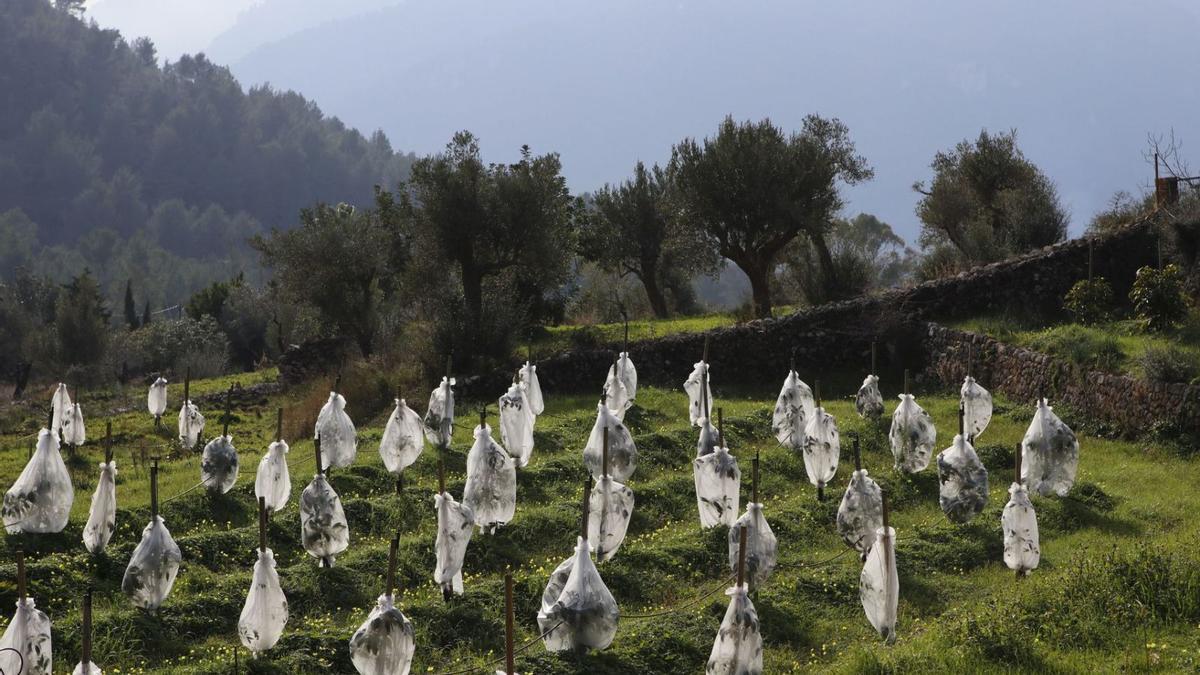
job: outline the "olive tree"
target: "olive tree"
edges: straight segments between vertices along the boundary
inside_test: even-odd
[[[770,286],[780,252],[802,233],[811,241],[825,278],[836,284],[836,267],[826,237],[834,216],[844,205],[838,188],[870,179],[874,173],[850,140],[848,128],[840,121],[809,114],[798,132],[787,133],[769,120],[738,123],[728,116],[721,124],[716,135],[701,142],[686,138],[674,147],[669,167],[679,216],[688,224],[694,236],[708,242],[713,251],[735,263],[749,277],[756,316],[769,317],[772,307]]]

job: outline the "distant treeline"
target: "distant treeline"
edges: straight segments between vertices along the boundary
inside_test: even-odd
[[[395,152],[381,131],[368,138],[327,116],[300,95],[259,86],[245,92],[227,69],[196,55],[159,67],[153,44],[143,37],[127,43],[116,30],[105,30],[46,0],[5,0],[0,7],[0,276],[9,277],[22,266],[63,281],[87,266],[99,277],[107,297],[117,298],[130,277],[156,302],[175,302],[211,282],[257,266],[246,242],[255,233],[294,223],[299,209],[318,200],[366,204],[372,201],[372,185],[393,184],[406,176],[413,157]]]

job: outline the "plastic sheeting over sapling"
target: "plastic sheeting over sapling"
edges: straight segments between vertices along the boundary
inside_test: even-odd
[[[238,621],[238,633],[242,644],[256,656],[274,646],[281,636],[288,619],[288,604],[276,568],[276,562],[272,551],[268,548],[258,550],[258,557],[253,569],[252,583]]]
[[[701,526],[706,529],[720,524],[733,525],[738,516],[739,509],[741,473],[736,458],[724,447],[718,444],[712,453],[694,459],[694,480]]]
[[[526,396],[524,386],[515,382],[498,401],[499,413],[499,423],[503,445],[521,468],[527,466],[534,448],[533,430],[536,417]]]
[[[958,523],[968,522],[985,507],[988,497],[988,472],[978,457],[971,443],[959,433],[954,439],[951,446],[940,453],[937,458],[937,467],[939,479],[939,503],[946,516],[952,521]]]
[[[607,475],[600,477],[590,494],[588,517],[588,540],[599,562],[609,561],[614,557],[624,540],[634,508],[635,500],[634,492],[628,487]]]
[[[271,443],[265,455],[261,458],[256,472],[254,493],[256,498],[265,498],[267,509],[272,512],[278,512],[283,509],[290,497],[290,493],[292,488],[287,458],[289,447],[282,439]]]
[[[153,516],[151,522],[144,528],[141,540],[133,552],[122,579],[122,590],[138,608],[154,612],[161,606],[173,587],[182,559],[181,551],[168,530],[161,516]]]
[[[5,494],[1,514],[8,533],[54,533],[63,531],[68,521],[74,498],[74,492],[71,477],[59,451],[58,434],[43,428],[39,433],[37,447],[34,453],[11,488]]]
[[[805,428],[805,444],[803,450],[803,457],[807,475],[811,484],[821,490],[836,476],[840,454],[840,438],[835,418],[819,406]]]
[[[540,416],[544,411],[544,402],[543,395],[537,373],[537,366],[527,361],[518,372],[519,380],[525,387],[527,395],[532,411],[535,416]]]
[[[452,388],[456,379],[443,377],[440,385],[432,391],[430,397],[426,413],[423,419],[423,424],[426,437],[431,444],[440,448],[449,448],[452,439],[454,420],[454,396]]]
[[[876,542],[870,550],[860,575],[860,600],[868,620],[881,637],[889,644],[895,642],[899,587],[894,548],[895,536],[895,528],[888,527],[879,529],[876,534]]]
[[[929,465],[936,442],[936,429],[932,419],[926,411],[917,404],[914,397],[909,394],[901,394],[899,405],[893,413],[889,438],[896,469],[908,473],[916,473],[922,471]]]
[[[714,642],[705,670],[706,675],[760,675],[763,671],[763,645],[757,612],[749,596],[748,585],[730,587],[726,592],[731,598]]]
[[[83,541],[86,549],[93,554],[103,552],[115,531],[116,511],[116,492],[115,479],[117,472],[115,460],[99,463],[99,477],[91,502],[88,519],[83,530]]]
[[[180,410],[178,421],[178,434],[182,447],[189,449],[194,448],[198,442],[205,426],[205,419],[197,406],[189,400],[185,400]]]
[[[602,476],[603,444],[604,427],[608,427],[609,451],[609,470],[614,480],[623,483],[629,479],[637,466],[637,450],[630,431],[602,402],[597,405],[597,417],[583,452],[584,464],[595,480]]]
[[[485,424],[474,429],[475,441],[467,456],[467,476],[462,501],[474,514],[475,522],[483,531],[494,533],[497,527],[510,522],[515,512],[516,498],[516,462],[505,450],[491,438],[491,427]]]
[[[815,402],[811,388],[801,380],[795,370],[790,370],[786,378],[775,405],[772,420],[772,428],[778,442],[783,446],[797,452],[801,452],[806,444],[805,430],[809,420],[815,416]]]
[[[1017,572],[1023,574],[1037,568],[1040,561],[1040,548],[1037,518],[1026,488],[1019,483],[1013,482],[1009,489],[1010,498],[1003,510],[1001,519],[1004,541],[1004,550],[1003,557],[1006,565]]]
[[[838,532],[848,546],[856,550],[864,560],[872,547],[878,530],[882,527],[882,492],[880,487],[868,474],[867,469],[853,471],[839,507],[836,520]]]
[[[1075,482],[1079,457],[1079,443],[1073,431],[1054,413],[1045,398],[1038,400],[1036,413],[1022,441],[1022,481],[1032,493],[1043,496],[1053,493],[1065,497]]]
[[[336,556],[348,548],[349,538],[349,529],[340,498],[329,483],[325,475],[318,472],[300,496],[301,536],[302,545],[309,554],[328,566],[332,566]]]
[[[424,449],[423,425],[420,416],[408,406],[403,398],[396,398],[393,412],[389,418],[380,442],[379,453],[387,470],[394,474],[399,474],[416,461]]]
[[[991,394],[972,377],[968,375],[965,379],[960,391],[960,400],[964,410],[964,425],[966,434],[971,438],[977,440],[990,423],[993,411],[993,403]]]
[[[684,382],[684,389],[689,399],[689,419],[692,426],[697,426],[700,420],[708,417],[707,409],[712,409],[715,405],[709,383],[709,364],[703,361],[695,363],[693,370]]]
[[[470,507],[456,502],[448,492],[435,495],[435,506],[437,513],[437,534],[435,544],[436,563],[433,580],[441,586],[444,595],[463,593],[462,568],[467,548],[474,530],[475,516]]]
[[[619,612],[615,599],[604,583],[590,555],[588,541],[580,536],[573,555],[555,569],[543,594],[541,608],[537,616],[539,628],[544,634],[543,641],[548,651],[606,649],[611,643],[618,628]]]
[[[859,416],[865,419],[876,419],[882,416],[884,409],[884,402],[878,385],[879,379],[877,375],[869,374],[864,379],[855,397],[855,409]]]
[[[737,568],[740,542],[740,531],[744,526],[747,536],[746,544],[745,577],[747,585],[753,590],[766,582],[777,563],[777,540],[769,524],[765,518],[762,503],[748,503],[747,511],[738,518],[730,529],[728,537],[728,556],[731,571],[736,572]]]
[[[19,599],[16,604],[17,609],[0,639],[0,672],[27,675],[52,675],[52,653],[51,622],[45,613],[37,609],[33,599],[28,597],[23,600]]]
[[[221,435],[208,442],[203,451],[201,463],[201,480],[206,486],[209,491],[221,494],[227,493],[235,485],[239,472],[239,456],[232,442],[232,437],[228,435]]]
[[[323,469],[349,466],[354,463],[357,449],[356,429],[351,419],[345,411],[346,401],[339,393],[331,392],[328,400],[318,413],[315,429],[315,436],[321,439]]]
[[[409,675],[415,644],[414,632],[411,623],[395,605],[394,597],[390,593],[379,596],[376,605],[350,639],[349,649],[354,667],[362,675]]]
[[[168,381],[162,377],[158,377],[149,387],[147,398],[147,407],[150,414],[156,418],[161,417],[165,412],[167,405],[167,389]]]

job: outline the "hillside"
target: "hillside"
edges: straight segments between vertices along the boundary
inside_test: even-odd
[[[1197,461],[1170,454],[1152,443],[1125,443],[1082,435],[1079,479],[1069,497],[1035,499],[1042,536],[1042,565],[1030,577],[1016,582],[1000,560],[1000,516],[1012,470],[1012,448],[1030,422],[1031,406],[998,399],[996,414],[978,448],[991,473],[990,504],[969,526],[948,523],[937,507],[937,481],[932,468],[908,479],[892,470],[885,429],[860,421],[844,397],[827,403],[843,431],[842,467],[825,503],[816,502],[800,459],[777,445],[769,429],[775,382],[751,389],[722,388],[715,370],[714,393],[723,408],[730,447],[741,463],[743,503],[750,495],[749,458],[761,453],[765,513],[780,541],[780,567],[755,597],[764,638],[766,672],[1108,672],[1118,669],[1175,672],[1195,668],[1199,617],[1195,512],[1200,500],[1190,483]],[[300,547],[296,498],[311,475],[312,442],[292,440],[292,500],[271,525],[270,536],[291,610],[281,644],[253,663],[239,647],[241,666],[257,673],[351,673],[346,644],[379,593],[389,537],[399,531],[401,604],[417,635],[413,673],[492,673],[503,646],[502,574],[510,566],[516,579],[517,645],[535,639],[538,600],[552,568],[571,551],[583,470],[579,452],[595,417],[594,398],[547,391],[547,413],[539,419],[532,463],[519,473],[517,516],[495,536],[475,535],[467,551],[464,596],[445,603],[432,580],[436,454],[429,448],[405,475],[405,493],[398,497],[376,451],[385,415],[363,415],[354,396],[347,407],[359,427],[359,458],[353,467],[332,472],[350,521],[351,545],[332,570],[321,569]],[[119,467],[117,531],[107,557],[87,557],[78,541],[102,446],[92,438],[71,465],[77,490],[72,520],[63,535],[9,536],[0,548],[0,558],[22,545],[30,556],[31,594],[54,622],[55,665],[64,669],[78,657],[78,596],[90,584],[97,592],[96,659],[109,672],[209,674],[234,672],[237,618],[247,589],[257,540],[251,501],[254,468],[274,429],[274,407],[286,407],[285,436],[299,440],[312,434],[303,419],[325,392],[297,393],[235,410],[230,432],[243,455],[238,486],[223,498],[197,490],[198,456],[165,461],[162,494],[164,519],[183,550],[184,563],[174,591],[157,616],[137,612],[119,590],[121,574],[148,515],[147,469],[129,463],[130,454],[167,452],[170,432],[155,436],[139,390],[84,394],[89,429],[100,429],[105,409],[133,407],[113,418]],[[702,670],[726,604],[725,530],[699,530],[690,466],[695,444],[682,393],[646,387],[628,419],[642,458],[631,480],[637,502],[628,539],[615,559],[599,568],[624,613],[612,649],[584,656],[548,654],[536,640],[517,660],[518,672],[550,673],[694,673]],[[852,461],[848,450],[851,431],[863,435],[863,463],[891,494],[901,592],[898,643],[884,646],[863,617],[857,591],[860,564],[839,539],[832,522]],[[0,474],[15,477],[40,414],[17,417],[10,412],[1,441]],[[463,400],[453,451],[448,457],[448,490],[461,497],[472,404]],[[917,392],[942,432],[953,427],[958,397],[951,392]],[[12,565],[0,568],[0,602],[12,606]],[[192,383],[197,394],[220,392],[226,380]],[[895,382],[883,382],[890,414]],[[203,410],[215,426],[218,413],[210,403]],[[172,383],[169,401],[178,402],[182,388]],[[1058,410],[1079,430],[1080,422],[1067,410]]]
[[[62,279],[90,266],[112,291],[130,277],[152,292],[154,304],[187,300],[164,292],[168,280],[147,270],[151,260],[179,261],[167,266],[194,280],[191,287],[226,278],[254,264],[243,241],[256,232],[295,223],[299,209],[317,201],[363,203],[371,199],[373,184],[389,185],[405,175],[412,157],[396,153],[381,132],[365,138],[299,95],[262,86],[245,90],[227,69],[197,55],[159,67],[152,43],[144,39],[128,42],[118,33],[86,22],[41,0],[13,0],[0,4],[0,241],[6,241],[4,278],[22,266]]]

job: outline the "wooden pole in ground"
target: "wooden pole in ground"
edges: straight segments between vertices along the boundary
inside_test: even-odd
[[[889,505],[886,491],[881,489],[881,496],[882,516],[883,528],[886,534],[889,527]]]
[[[717,407],[717,416],[718,422],[717,426],[718,434],[718,443],[722,448],[726,447],[723,431],[723,407]]]
[[[602,472],[601,476],[602,478],[609,475],[609,430],[607,426],[602,427]]]
[[[760,503],[759,488],[759,472],[760,460],[756,449],[756,455],[752,461],[752,501],[756,504]]]
[[[190,367],[185,372],[184,391],[183,398],[185,406],[190,402]]]
[[[740,588],[744,585],[745,567],[747,536],[747,528],[743,524],[739,529],[739,543],[737,573],[737,581],[736,585]]]
[[[231,415],[231,401],[233,389],[232,383],[227,391],[225,403],[225,410],[223,420],[223,429],[222,436],[229,437],[229,426]]]
[[[156,521],[159,515],[158,474],[159,470],[158,463],[158,457],[153,457],[150,474],[151,484],[151,502],[152,522]]]
[[[506,654],[506,671],[507,675],[515,675],[514,652],[514,623],[513,578],[511,573],[506,573],[505,578],[505,596],[506,630],[505,644]]]
[[[113,455],[112,438],[112,425],[111,421],[106,421],[105,450],[105,463],[111,463]]]
[[[324,470],[322,466],[322,457],[320,445],[320,435],[318,432],[314,439],[314,449],[316,464],[316,472],[319,476],[324,474]]]
[[[965,408],[964,404],[961,400],[958,409],[958,433],[965,441]]]
[[[81,661],[84,665],[86,675],[90,674],[92,670],[92,635],[93,631],[92,602],[92,592],[90,588],[85,593],[83,600],[81,634]]]
[[[17,568],[17,589],[20,602],[23,604],[27,597],[26,573],[25,568],[25,559],[23,550],[18,549],[15,553]]]
[[[1014,483],[1021,484],[1023,483],[1021,475],[1022,462],[1023,458],[1023,447],[1021,442],[1017,442],[1015,450],[1015,466]]]
[[[861,472],[862,468],[860,448],[860,440],[859,435],[855,433],[852,440],[855,465],[856,471]]]
[[[581,538],[586,541],[588,537],[588,524],[589,508],[590,492],[592,488],[592,479],[589,473],[585,481],[582,500],[581,513]]]

